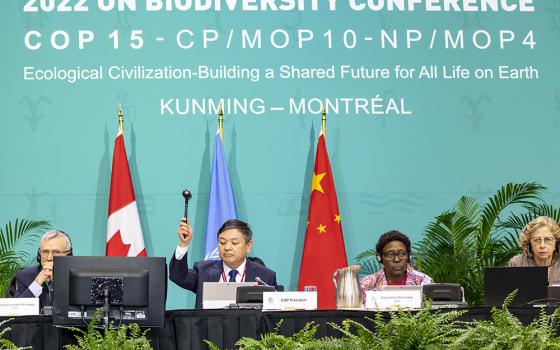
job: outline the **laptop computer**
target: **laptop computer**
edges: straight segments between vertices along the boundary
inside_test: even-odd
[[[237,287],[244,286],[253,286],[257,285],[257,282],[208,282],[204,282],[203,287],[203,309],[221,309],[227,307],[236,302]]]
[[[518,290],[515,298],[510,305],[513,306],[519,306],[534,305],[534,301],[540,301],[539,306],[546,302],[547,295],[548,279],[548,267],[491,267],[484,270],[484,293],[486,306],[501,306],[508,295],[514,290]]]

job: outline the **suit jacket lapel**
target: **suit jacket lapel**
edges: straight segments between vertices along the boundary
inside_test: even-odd
[[[256,274],[255,263],[247,259],[246,262],[246,271],[245,282],[254,282],[255,280]],[[258,277],[262,278],[262,276],[260,276]]]
[[[208,271],[208,275],[210,283],[211,282],[216,282],[220,281],[222,270],[222,260],[217,260],[216,262],[211,265]]]

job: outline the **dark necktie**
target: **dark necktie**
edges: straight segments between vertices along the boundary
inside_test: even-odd
[[[229,282],[236,282],[236,277],[238,273],[238,271],[234,269],[230,271],[228,275],[229,275]]]

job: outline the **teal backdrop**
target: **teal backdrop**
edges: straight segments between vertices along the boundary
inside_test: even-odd
[[[499,12],[353,11],[341,3],[335,11],[255,11],[145,12],[139,0],[137,11],[103,12],[90,0],[88,12],[24,12],[25,1],[0,1],[1,88],[0,161],[0,225],[16,218],[46,219],[72,235],[75,255],[104,255],[105,249],[108,197],[114,137],[118,134],[117,105],[122,104],[125,115],[125,141],[148,255],[170,257],[177,243],[176,229],[183,210],[182,189],[194,192],[189,210],[195,233],[189,257],[191,263],[202,258],[214,137],[218,119],[214,113],[171,115],[161,112],[160,99],[262,98],[266,105],[265,113],[226,113],[224,119],[224,146],[240,218],[252,224],[255,242],[252,255],[260,257],[277,273],[278,281],[294,291],[297,286],[316,146],[321,124],[319,113],[290,114],[289,98],[381,98],[404,103],[410,114],[373,115],[352,110],[327,113],[327,145],[336,187],[349,264],[359,252],[372,247],[381,233],[397,228],[418,242],[427,223],[465,194],[484,200],[506,182],[536,181],[548,187],[545,199],[558,207],[560,203],[559,165],[560,105],[560,0],[538,0],[534,12]],[[422,65],[461,66],[470,70],[490,68],[496,72],[500,65],[535,68],[539,75],[524,79],[460,79],[428,78],[324,79],[265,79],[263,71],[285,65],[313,68],[347,65],[388,68],[392,75],[396,66],[420,69]],[[106,74],[112,65],[157,67],[236,66],[261,70],[259,82],[242,79],[112,80]],[[25,80],[24,67],[47,69],[105,68],[103,79],[71,82],[63,80]],[[300,48],[292,41],[285,50],[270,46],[270,32],[279,28],[294,38],[298,30],[310,29],[316,39]],[[169,283],[167,309],[193,307],[194,295]],[[262,30],[263,45],[261,49],[242,48],[238,34],[240,29]],[[464,49],[445,49],[443,31],[465,31]],[[69,33],[69,48],[58,51],[49,45],[50,34],[58,29]],[[190,49],[179,48],[174,35],[183,28],[195,32],[195,45]],[[473,33],[479,30],[489,34],[493,42],[486,50],[473,47]],[[379,31],[397,31],[399,47],[381,47]],[[199,39],[204,28],[220,34],[220,42],[205,49]],[[41,49],[32,50],[25,46],[25,35],[31,31],[41,32]],[[83,49],[78,49],[78,30],[91,30],[96,38]],[[406,29],[422,32],[422,41],[407,49],[404,36]],[[128,39],[133,30],[143,30],[143,48],[131,49]],[[343,31],[353,30],[359,35],[355,49],[344,47]],[[517,37],[502,49],[499,44],[499,30],[511,30]],[[533,31],[535,45],[532,49],[521,42],[529,31]],[[108,36],[115,29],[121,36],[118,50]],[[331,29],[334,47],[328,49],[323,33]],[[235,38],[228,49],[225,40],[233,29]],[[430,49],[430,39],[436,29],[435,45]]]

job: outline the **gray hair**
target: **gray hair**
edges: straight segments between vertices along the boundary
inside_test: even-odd
[[[534,232],[543,227],[547,227],[552,234],[556,240],[560,240],[560,227],[556,221],[550,217],[544,216],[539,216],[526,224],[521,233],[519,239],[519,244],[522,249],[524,253],[527,253],[527,248],[530,244],[530,240]]]
[[[43,235],[40,240],[40,243],[51,240],[55,238],[59,238],[59,237],[63,238],[66,244],[66,250],[68,250],[72,249],[72,244],[69,236],[64,231],[58,230],[50,230],[43,234]]]

